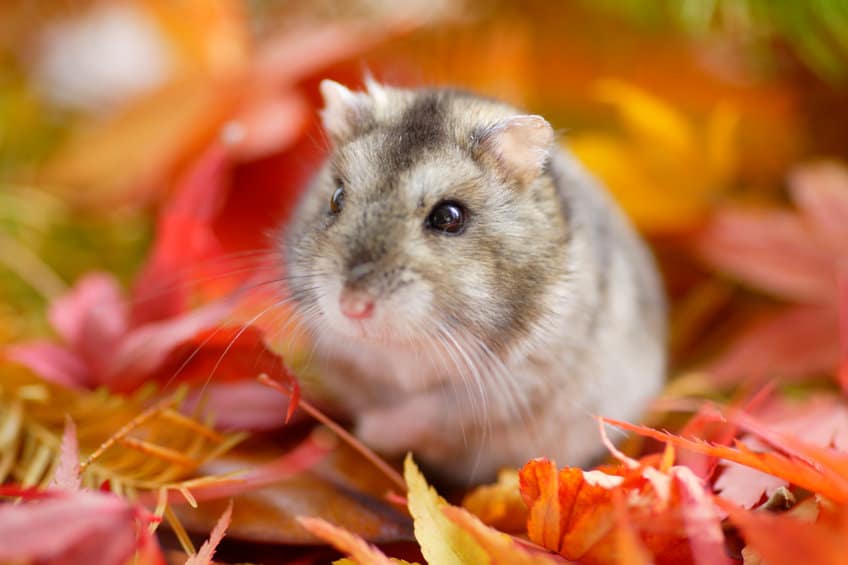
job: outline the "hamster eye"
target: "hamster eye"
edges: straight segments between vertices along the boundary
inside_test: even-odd
[[[338,186],[331,196],[330,201],[330,212],[333,214],[338,214],[342,209],[344,205],[345,191],[343,186]]]
[[[452,235],[458,235],[463,231],[467,217],[467,211],[464,206],[457,202],[453,201],[442,201],[435,206],[431,211],[426,222],[426,226],[432,230]]]

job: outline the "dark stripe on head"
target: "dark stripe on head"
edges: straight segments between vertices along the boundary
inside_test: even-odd
[[[435,147],[446,139],[445,122],[448,110],[443,96],[434,91],[421,93],[414,102],[406,109],[397,123],[388,128],[385,150],[385,175],[392,177],[412,167],[420,155],[429,148]]]

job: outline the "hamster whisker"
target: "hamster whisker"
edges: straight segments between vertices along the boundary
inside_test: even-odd
[[[472,475],[476,471],[480,458],[492,435],[491,423],[488,392],[480,372],[479,367],[475,364],[462,345],[442,323],[439,323],[439,327],[443,336],[452,342],[457,353],[462,356],[468,369],[468,374],[471,378],[472,382],[476,387],[478,395],[482,405],[481,421],[482,434],[480,444],[475,455],[475,462],[472,468]],[[473,393],[469,397],[474,398]]]
[[[444,345],[439,342],[438,337],[432,335],[421,327],[420,334],[426,341],[430,349],[431,353],[428,360],[434,369],[438,369],[434,360],[438,360],[441,369],[444,373],[441,378],[449,382],[453,393],[453,398],[459,399],[460,397],[457,387],[456,379],[452,377],[451,371],[444,356],[440,351],[445,349]],[[464,419],[460,419],[460,430],[464,447],[467,448],[469,444]]]
[[[245,331],[267,313],[287,303],[291,302],[292,298],[286,298],[272,304],[265,308],[242,325],[234,337],[230,341],[221,354],[200,391],[201,396],[208,385],[212,380],[216,371],[219,368],[225,357]]]

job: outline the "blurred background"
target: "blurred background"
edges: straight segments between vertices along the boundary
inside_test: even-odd
[[[367,73],[392,85],[455,85],[504,99],[550,119],[570,148],[604,181],[655,247],[673,300],[673,352],[678,367],[694,365],[725,345],[725,340],[760,312],[775,308],[774,300],[728,281],[704,260],[697,244],[716,210],[729,206],[788,206],[787,177],[798,165],[818,158],[843,159],[848,151],[848,5],[840,1],[694,0],[449,1],[439,0],[384,1],[153,0],[57,1],[6,0],[0,4],[0,343],[48,333],[44,307],[84,273],[94,269],[115,272],[126,286],[163,284],[149,275],[199,266],[190,273],[195,282],[212,260],[266,245],[268,229],[283,220],[326,148],[316,121],[318,82],[326,76],[356,87]],[[197,302],[226,288],[219,277],[214,285],[197,282],[182,299]]]

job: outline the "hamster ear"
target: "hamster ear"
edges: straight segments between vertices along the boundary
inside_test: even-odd
[[[351,136],[358,121],[363,118],[369,107],[369,98],[366,94],[353,92],[344,86],[332,80],[326,79],[320,83],[319,89],[324,101],[324,107],[320,113],[324,128],[333,141],[337,143]]]
[[[499,121],[485,131],[480,139],[481,146],[495,161],[495,165],[506,174],[515,178],[525,186],[541,174],[550,154],[550,148],[554,141],[554,131],[546,119],[536,115],[519,115]]]

